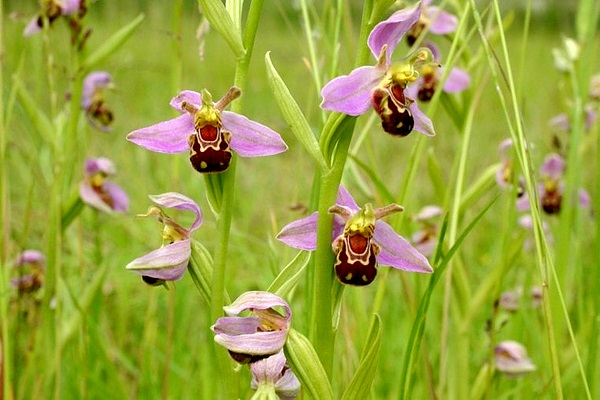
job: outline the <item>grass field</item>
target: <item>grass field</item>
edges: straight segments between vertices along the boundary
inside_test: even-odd
[[[454,94],[437,90],[429,103],[418,101],[420,109],[432,120],[436,135],[430,138],[416,131],[401,139],[385,133],[373,108],[357,117],[321,109],[321,89],[333,78],[377,62],[365,44],[369,31],[396,11],[415,6],[384,0],[352,1],[228,1],[226,10],[218,0],[167,2],[89,2],[86,16],[62,15],[31,36],[22,35],[28,21],[40,11],[36,1],[1,3],[0,205],[2,226],[0,290],[0,398],[177,399],[275,398],[272,383],[257,391],[250,388],[251,369],[232,360],[210,329],[223,314],[223,308],[245,292],[270,290],[285,299],[293,312],[284,352],[301,386],[300,398],[447,399],[600,399],[600,278],[598,122],[585,119],[597,112],[600,105],[598,1],[582,0],[567,10],[552,2],[538,11],[527,1],[516,7],[504,2],[444,1],[437,5],[457,17],[455,29],[444,36],[425,31],[412,50],[402,39],[391,58],[396,64],[417,47],[433,41],[439,47],[442,72],[459,67],[471,77],[469,87]],[[130,132],[176,117],[168,102],[182,90],[209,90],[216,101],[236,84],[243,94],[227,108],[278,131],[289,149],[270,157],[238,157],[223,174],[201,174],[191,168],[188,151],[172,155],[152,152],[125,139]],[[383,219],[408,241],[425,225],[415,217],[425,205],[439,205],[441,214],[430,221],[434,251],[428,258],[433,274],[412,273],[380,264],[375,282],[363,287],[344,286],[334,277],[330,208],[342,183],[361,206],[400,203],[405,211]],[[124,266],[163,244],[157,218],[139,218],[154,204],[147,196],[176,191],[194,200],[202,211],[202,225],[192,233],[192,262],[181,279],[154,287]],[[127,212],[103,212],[89,205],[79,188],[85,179],[84,161],[98,156],[112,159],[117,173],[107,178],[122,187],[129,199]],[[83,79],[90,71],[108,71],[113,82],[101,99],[114,118],[107,133],[93,126],[81,105]],[[288,223],[319,210],[315,252],[298,251],[275,238]],[[28,249],[40,250],[46,260],[43,272],[17,266],[18,255]],[[540,168],[550,154],[559,154],[565,162],[564,172],[555,176]],[[187,229],[194,220],[191,212],[161,207],[167,215]],[[557,212],[547,213],[546,195],[551,184],[559,194]],[[14,280],[32,272],[40,287],[15,287]],[[70,40],[75,25],[91,32],[79,47]],[[495,175],[511,162],[510,184],[499,185]],[[520,343],[527,352],[526,358],[505,349],[506,340]],[[549,121],[564,113],[570,124],[563,130]],[[501,155],[499,145],[508,138],[514,144]],[[518,224],[523,215],[532,219],[530,230]],[[233,22],[228,31],[218,29],[223,20]],[[236,37],[246,53],[234,49]],[[580,187],[590,195],[582,202]]]

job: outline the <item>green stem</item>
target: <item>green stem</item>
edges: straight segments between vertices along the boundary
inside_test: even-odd
[[[236,158],[233,158],[229,169],[220,175],[222,191],[220,210],[217,222],[218,243],[214,253],[213,276],[211,298],[211,320],[215,321],[223,315],[223,311],[227,261],[232,217],[235,200],[236,167],[237,163]],[[244,32],[243,41],[246,51],[243,57],[237,60],[234,83],[243,93],[246,87],[247,81],[248,69],[252,54],[258,25],[262,12],[264,0],[254,0],[250,6]],[[223,351],[217,351],[217,360],[223,374],[224,379],[223,383],[229,398],[237,397],[236,386],[233,382],[233,377],[230,372],[232,363],[227,353]],[[231,107],[232,111],[239,113],[242,108],[243,102],[238,99]]]
[[[356,119],[340,114],[333,114],[330,119],[338,118],[342,121],[336,125],[337,131],[340,135],[336,148],[332,167],[330,171],[321,177],[321,186],[318,207],[319,216],[317,224],[317,246],[314,256],[314,273],[312,313],[310,337],[320,358],[326,372],[330,378],[333,366],[333,356],[335,333],[332,328],[332,288],[334,284],[340,284],[334,281],[333,273],[334,255],[331,249],[331,241],[333,226],[333,216],[327,211],[335,203],[349,148]]]

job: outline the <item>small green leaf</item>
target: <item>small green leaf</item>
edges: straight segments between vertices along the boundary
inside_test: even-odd
[[[275,98],[283,116],[298,140],[318,164],[322,171],[327,171],[329,168],[322,154],[315,136],[308,122],[282,79],[273,65],[268,51],[265,56],[265,61],[267,68],[268,79]]]
[[[310,252],[306,251],[300,251],[294,258],[278,275],[269,287],[267,291],[278,295],[282,297],[287,298],[296,285],[306,266],[310,258]]]
[[[230,15],[221,0],[197,0],[203,12],[213,29],[219,33],[228,44],[237,59],[239,59],[243,57],[245,53],[240,30],[235,25]]]
[[[81,67],[84,74],[86,73],[118,50],[129,38],[138,27],[144,19],[144,15],[142,13],[128,24],[116,32],[109,38],[84,60]]]
[[[363,353],[361,363],[352,379],[343,394],[341,399],[362,399],[367,398],[373,381],[376,375],[376,366],[381,342],[380,321],[380,317],[375,314]]]
[[[284,350],[287,361],[295,375],[301,383],[302,387],[311,398],[321,400],[326,400],[333,399],[333,392],[326,373],[316,352],[308,339],[303,335],[294,329],[290,329]]]

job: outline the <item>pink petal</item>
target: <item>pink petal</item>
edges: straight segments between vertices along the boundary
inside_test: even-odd
[[[162,153],[181,153],[189,150],[188,137],[195,132],[193,119],[188,113],[175,118],[148,127],[135,130],[127,135],[127,139],[132,142],[149,150]]]
[[[338,194],[336,200],[336,204],[346,207],[354,211],[358,211],[360,208],[355,201],[346,188],[342,185],[339,186]]]
[[[143,276],[147,276],[153,278],[165,280],[176,280],[182,277],[188,265],[191,254],[191,239],[176,242],[167,246],[160,248],[130,262],[126,267],[127,268]]]
[[[112,210],[116,212],[128,212],[129,200],[127,195],[125,192],[120,186],[113,182],[105,182],[103,186],[106,191],[111,197],[113,203]]]
[[[15,267],[21,267],[25,264],[32,264],[36,263],[45,264],[45,258],[44,254],[37,250],[29,249],[20,253],[16,258],[14,264]]]
[[[556,153],[552,153],[546,157],[542,166],[540,170],[541,174],[546,176],[554,180],[559,180],[562,176],[564,171],[565,163],[562,157]]]
[[[36,15],[36,16],[29,21],[24,30],[23,33],[24,36],[31,36],[40,31],[41,31],[41,28],[38,23],[40,17]]]
[[[81,0],[62,0],[61,9],[62,15],[69,15],[73,14],[78,11],[80,6]]]
[[[381,67],[365,66],[353,70],[349,75],[344,75],[336,78],[327,83],[323,88],[321,92],[323,100],[320,106],[324,109],[344,113],[353,116],[357,116],[365,113],[371,106],[371,91],[378,85],[385,75],[385,71]]]
[[[232,149],[241,156],[246,157],[252,157],[267,156],[281,153],[287,150],[287,146],[279,134],[271,129],[257,122],[236,113],[224,110],[221,114],[224,129],[231,132],[231,139],[230,144]]]
[[[424,12],[427,18],[431,21],[431,25],[429,27],[430,32],[439,35],[443,35],[448,34],[453,32],[457,30],[458,21],[457,17],[440,9],[440,8],[435,6],[431,6],[426,8]]]
[[[387,55],[386,64],[389,65],[393,51],[404,35],[420,18],[421,10],[421,3],[417,3],[416,7],[402,9],[391,15],[388,19],[377,24],[371,32],[368,38],[368,45],[373,55],[378,58],[382,51],[383,47],[387,45]]]
[[[422,112],[419,108],[416,102],[412,102],[409,107],[413,115],[414,121],[414,126],[413,130],[421,133],[431,137],[435,136],[435,133],[433,125],[430,119],[424,114]]]
[[[113,162],[109,159],[104,157],[98,158],[88,158],[85,162],[84,169],[86,176],[90,176],[100,172],[106,175],[113,175],[117,172]]]
[[[170,103],[171,107],[172,107],[182,113],[188,112],[181,107],[181,103],[185,102],[189,103],[199,108],[201,107],[202,103],[202,98],[200,93],[193,91],[188,90],[184,90],[177,96],[171,99]]]
[[[470,83],[470,75],[465,71],[458,68],[453,68],[450,72],[448,77],[443,87],[443,90],[448,93],[453,93],[462,91],[469,87]]]
[[[82,201],[90,206],[99,210],[106,213],[110,213],[114,211],[99,195],[95,190],[84,181],[80,185],[79,191],[80,197]]]
[[[276,353],[282,349],[287,338],[287,331],[277,331],[263,332],[265,331],[248,334],[236,335],[231,335],[223,333],[218,334],[214,337],[215,342],[226,348],[231,352],[250,355],[267,355]]]
[[[287,302],[281,297],[272,293],[264,291],[251,291],[243,293],[233,303],[228,306],[222,307],[227,315],[237,315],[247,310],[264,310],[276,307],[282,307],[286,310],[284,316],[288,321],[291,317],[291,310]]]
[[[102,71],[97,71],[89,74],[85,77],[83,85],[82,98],[81,103],[83,108],[87,109],[92,103],[93,96],[96,90],[105,87],[111,83],[112,81],[111,75],[109,73]]]
[[[188,232],[192,232],[195,230],[201,225],[203,220],[201,210],[200,208],[193,200],[186,196],[176,192],[168,192],[160,195],[149,195],[150,200],[159,205],[168,208],[174,208],[180,210],[185,210],[193,212],[195,216],[195,219]]]
[[[380,246],[381,252],[377,257],[378,263],[383,266],[388,266],[407,271],[425,273],[431,273],[433,270],[426,257],[415,249],[410,243],[400,236],[386,223],[382,221],[376,221],[375,231],[373,241]]]
[[[276,238],[291,247],[303,250],[312,251],[316,250],[317,234],[316,232],[317,226],[318,213],[316,212],[309,216],[286,225],[278,234]]]

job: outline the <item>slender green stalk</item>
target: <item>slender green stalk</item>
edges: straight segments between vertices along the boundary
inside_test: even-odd
[[[235,198],[236,159],[233,158],[229,169],[220,175],[223,189],[219,215],[217,221],[218,243],[214,254],[213,277],[211,297],[211,315],[213,322],[223,315],[224,296],[230,232]],[[262,12],[264,0],[256,0],[251,3],[243,35],[243,43],[246,51],[242,57],[237,60],[234,81],[234,85],[244,92],[248,79],[248,69],[252,54],[257,30]],[[231,376],[227,371],[231,369],[231,361],[226,352],[217,351],[217,358],[225,379],[224,384],[229,397],[236,396],[236,388],[230,380]],[[243,102],[239,100],[232,103],[232,110],[239,113],[242,108]]]
[[[6,149],[7,138],[6,140],[5,111],[4,96],[0,96],[0,226],[2,226],[2,232],[0,238],[0,293],[7,293],[9,285],[8,250],[10,223],[11,225],[8,209],[8,191]],[[0,338],[0,395],[5,399],[12,398],[12,372],[13,363],[12,352],[13,354],[11,338],[9,334],[8,301],[8,296],[2,295],[0,299]],[[0,2],[0,58],[4,58],[4,2]],[[0,62],[0,93],[4,93],[4,62]]]

